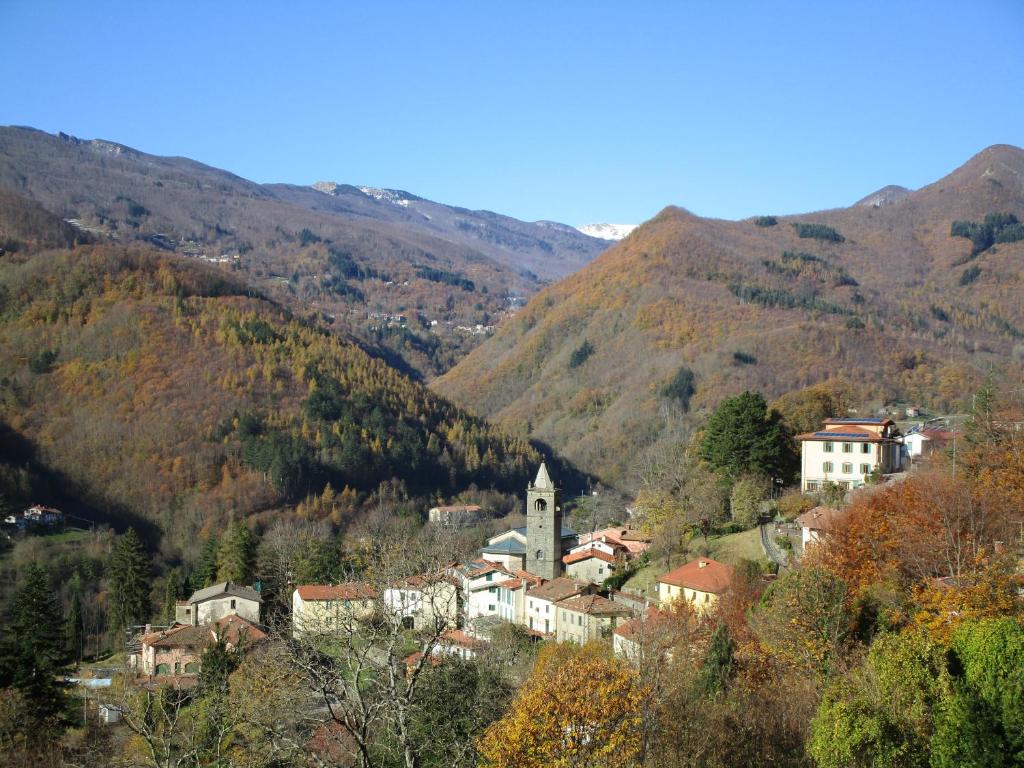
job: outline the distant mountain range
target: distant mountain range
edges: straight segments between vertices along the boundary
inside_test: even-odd
[[[821,382],[843,387],[862,410],[900,399],[940,409],[954,408],[977,386],[989,365],[1018,371],[1024,358],[1024,179],[1024,150],[999,144],[984,150],[951,174],[917,191],[888,186],[848,208],[796,215],[765,215],[742,221],[707,220],[671,206],[575,274],[546,289],[433,386],[481,415],[547,442],[580,467],[609,481],[628,484],[639,455],[689,431],[723,398],[752,388],[772,397]]]
[[[153,156],[114,142],[55,135],[28,128],[0,127],[0,189],[32,200],[99,241],[144,242],[164,250],[213,262],[243,275],[255,288],[304,314],[313,314],[391,355],[393,361],[428,377],[444,370],[489,333],[491,327],[548,282],[574,272],[608,247],[608,241],[588,236],[567,225],[545,222],[528,223],[494,213],[446,206],[404,192],[321,182],[313,186],[255,183],[186,158]]]

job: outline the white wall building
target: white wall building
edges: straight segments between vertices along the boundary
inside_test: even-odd
[[[870,419],[826,419],[822,430],[795,436],[801,445],[801,475],[802,491],[810,493],[820,491],[826,483],[835,483],[844,490],[865,485],[869,477],[878,468],[883,476],[901,470],[901,441],[894,422],[887,418]]]

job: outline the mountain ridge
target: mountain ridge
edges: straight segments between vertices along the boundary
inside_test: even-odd
[[[857,403],[873,407],[900,397],[938,407],[954,407],[959,393],[978,382],[989,364],[1019,366],[1024,356],[1024,307],[1019,299],[1024,242],[1006,242],[976,254],[970,240],[950,234],[954,221],[982,222],[988,214],[1013,214],[1024,220],[1024,150],[997,146],[979,152],[955,171],[888,206],[846,208],[734,221],[701,218],[671,205],[578,272],[540,292],[521,312],[432,386],[473,411],[552,444],[576,464],[610,482],[628,482],[637,445],[650,447],[692,428],[723,397],[754,388],[772,396],[829,381],[847,388]],[[692,372],[696,388],[684,409],[661,393],[683,367]]]

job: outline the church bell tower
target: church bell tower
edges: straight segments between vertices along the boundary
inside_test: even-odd
[[[559,492],[549,476],[546,466],[542,461],[534,482],[529,484],[527,490],[527,517],[526,570],[530,573],[546,579],[558,578],[562,572],[562,551],[561,547],[562,511]]]

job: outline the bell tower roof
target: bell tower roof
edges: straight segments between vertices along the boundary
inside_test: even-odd
[[[538,489],[549,489],[554,490],[554,485],[552,482],[544,461],[541,462],[539,469],[534,482],[531,488]]]

